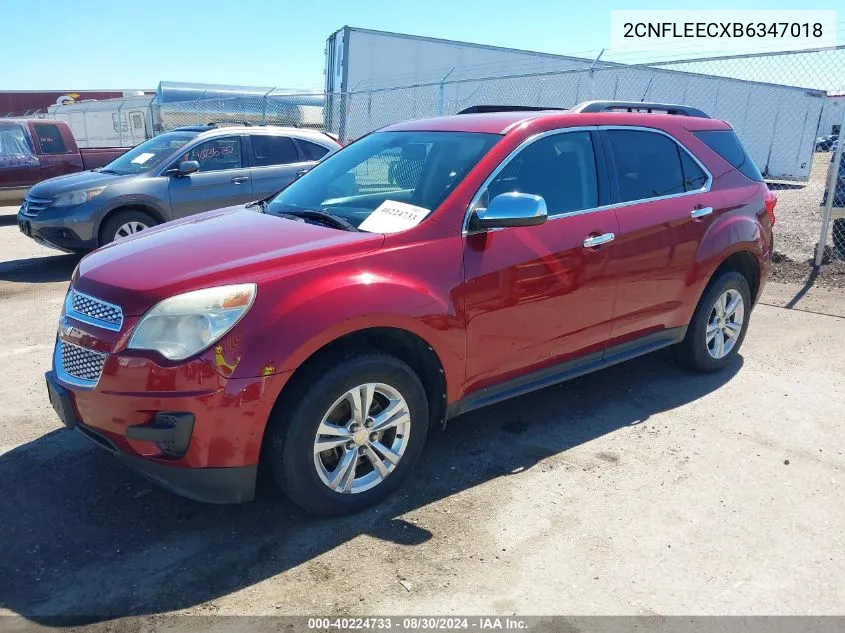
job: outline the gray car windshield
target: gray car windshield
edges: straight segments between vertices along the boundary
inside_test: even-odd
[[[422,212],[433,210],[442,203],[467,174],[502,136],[496,134],[444,131],[401,131],[373,133],[330,156],[279,193],[266,206],[267,213],[290,214],[300,211],[321,211],[341,218],[355,227],[359,227],[378,208],[387,202],[411,205]],[[367,224],[361,230],[371,230]]]
[[[185,132],[170,132],[162,134],[140,144],[105,166],[100,170],[107,173],[113,173],[121,175],[128,175],[146,172],[158,166],[176,150],[180,148],[196,137],[197,133]]]

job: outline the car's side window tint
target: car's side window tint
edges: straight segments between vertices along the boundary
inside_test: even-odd
[[[707,176],[695,161],[689,154],[689,153],[680,147],[677,148],[681,159],[685,189],[687,191],[696,191],[702,189],[705,185],[707,181]]]
[[[612,150],[620,193],[620,202],[626,202],[640,200],[682,193],[686,191],[679,153],[676,142],[668,137],[658,133],[638,130],[613,130],[606,131]]]
[[[324,157],[329,151],[329,149],[321,145],[307,141],[299,138],[297,141],[307,161],[317,161]]]
[[[595,155],[590,133],[586,131],[555,134],[541,139],[529,145],[511,160],[491,182],[482,198],[484,206],[494,197],[503,193],[514,192],[535,194],[544,198],[550,216],[598,207],[598,188]]]
[[[199,144],[183,154],[179,161],[197,161],[200,166],[200,172],[218,171],[241,168],[243,164],[242,160],[241,141],[240,136],[232,136],[213,139]]]
[[[57,126],[52,124],[35,124],[34,127],[42,153],[45,154],[62,154],[67,153],[67,149]]]
[[[253,165],[257,167],[290,164],[296,163],[300,161],[299,155],[293,141],[289,137],[269,135],[251,135],[251,141],[253,156]]]

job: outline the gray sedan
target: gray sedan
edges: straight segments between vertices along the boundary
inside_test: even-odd
[[[160,223],[205,211],[245,203],[266,197],[281,189],[326,155],[341,147],[333,138],[321,132],[294,128],[197,126],[180,128],[144,142],[102,168],[43,181],[30,189],[18,214],[18,224],[23,233],[42,244],[70,252],[85,252]]]

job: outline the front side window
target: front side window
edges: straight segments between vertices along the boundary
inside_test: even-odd
[[[38,139],[39,145],[43,154],[65,154],[67,150],[63,139],[57,126],[52,124],[35,124],[34,129]]]
[[[384,203],[398,203],[415,207],[417,216],[421,219],[439,206],[477,163],[502,136],[495,134],[464,132],[403,131],[373,133],[329,156],[277,195],[267,206],[268,213],[281,213],[308,210],[324,211],[340,217],[357,227]]]
[[[621,202],[635,201],[666,196],[685,192],[684,176],[676,142],[664,135],[654,132],[635,130],[608,130],[606,133],[612,149],[618,183]]]
[[[196,136],[196,133],[186,132],[169,132],[157,136],[142,143],[131,149],[101,169],[102,172],[124,175],[136,174],[148,171],[160,165],[176,151],[185,145]]]
[[[242,164],[241,140],[239,136],[231,136],[212,139],[197,145],[184,154],[180,161],[197,161],[200,166],[200,172],[220,171],[241,168]]]
[[[254,135],[250,137],[253,155],[253,165],[257,167],[290,164],[299,162],[300,160],[296,147],[290,138],[282,136],[260,135]]]
[[[494,177],[482,198],[481,206],[485,206],[493,197],[505,193],[514,192],[534,194],[544,198],[549,216],[598,207],[598,188],[595,156],[590,133],[585,131],[558,134],[546,137],[534,142],[519,153]]]

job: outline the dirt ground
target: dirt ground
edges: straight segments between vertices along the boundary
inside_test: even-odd
[[[242,506],[207,506],[177,497],[127,470],[113,457],[72,432],[60,429],[43,387],[64,292],[76,259],[38,246],[18,233],[13,217],[0,208],[0,356],[5,378],[0,384],[0,613],[23,615],[29,623],[49,623],[54,615],[79,615],[95,623],[135,615],[153,630],[163,614],[632,614],[841,614],[845,609],[845,511],[842,502],[845,424],[845,292],[832,287],[807,286],[802,279],[770,284],[755,311],[741,355],[728,371],[706,376],[685,373],[662,352],[464,416],[431,436],[416,474],[398,494],[379,507],[356,516],[332,520],[308,518],[266,487],[256,502]]]

